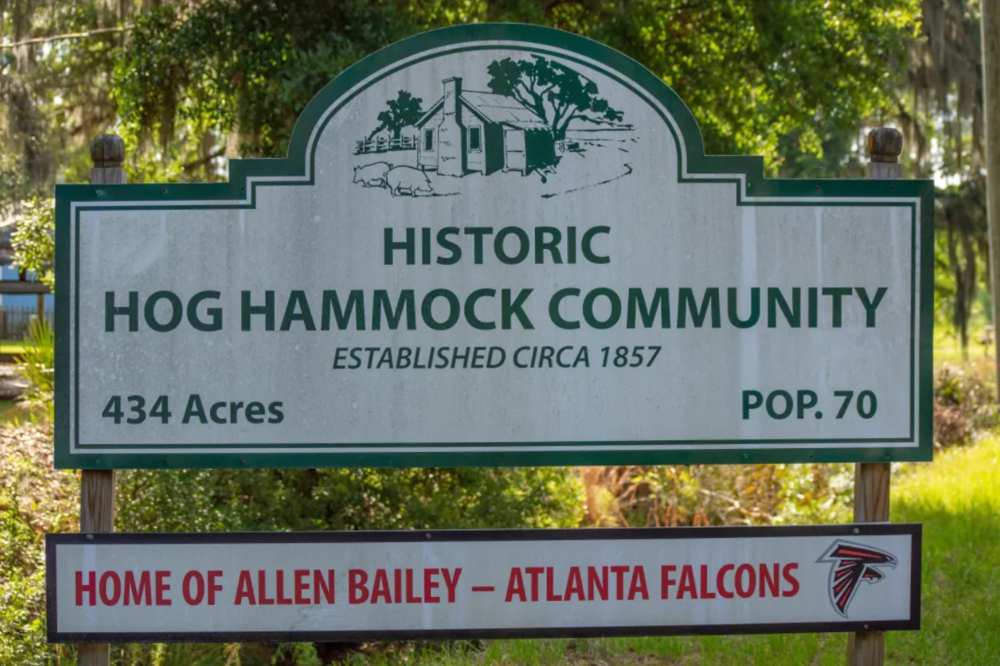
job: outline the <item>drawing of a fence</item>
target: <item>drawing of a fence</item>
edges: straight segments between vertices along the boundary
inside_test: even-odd
[[[401,150],[417,150],[417,136],[404,136],[397,138],[391,138],[382,137],[356,141],[355,154],[359,154],[378,153]]]

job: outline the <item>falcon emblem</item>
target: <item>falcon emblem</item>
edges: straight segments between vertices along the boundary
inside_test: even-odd
[[[831,602],[838,613],[847,619],[847,610],[862,583],[875,584],[883,580],[886,574],[879,570],[883,567],[896,568],[897,558],[889,553],[867,546],[838,539],[818,561],[832,563],[829,585],[829,593]]]

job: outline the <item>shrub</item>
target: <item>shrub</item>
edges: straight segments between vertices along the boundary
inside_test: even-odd
[[[851,465],[790,464],[786,465],[672,466],[585,467],[581,473],[587,495],[587,520],[592,525],[659,526],[755,525],[779,523],[833,522],[847,514],[852,498]]]
[[[166,531],[321,530],[540,527],[572,527],[579,524],[582,503],[579,482],[569,468],[479,468],[457,469],[432,468],[426,469],[186,470],[135,470],[118,473],[118,528],[124,531]]]
[[[53,418],[53,402],[55,382],[54,366],[55,362],[54,341],[54,334],[45,319],[33,319],[30,325],[28,335],[24,342],[24,352],[16,357],[17,372],[29,383],[29,387],[21,398],[21,403],[34,415],[46,422],[51,422]]]
[[[78,510],[79,484],[74,473],[52,470],[51,429],[26,425],[17,428],[7,427],[0,431],[0,523],[0,664],[27,666],[58,663],[73,663],[71,647],[46,645],[44,605],[44,536],[46,532],[74,531],[77,527],[75,519]]]
[[[971,367],[958,367],[944,362],[936,371],[934,386],[934,439],[937,446],[944,447],[969,443],[977,431],[994,427],[998,423],[995,401],[995,386],[985,378],[988,374]]]

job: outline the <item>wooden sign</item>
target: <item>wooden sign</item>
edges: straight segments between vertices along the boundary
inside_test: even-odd
[[[49,640],[56,642],[292,641],[815,632],[919,628],[920,526],[887,525],[755,528],[693,528],[299,533],[48,535],[47,564]]]
[[[231,161],[228,183],[200,185],[78,185],[57,187],[57,463],[58,468],[541,465],[927,460],[931,458],[932,191],[931,181],[791,181],[763,179],[760,157],[707,157],[693,116],[673,91],[634,61],[595,42],[548,29],[516,25],[469,25],[409,38],[358,63],[322,90],[300,116],[286,159]]]

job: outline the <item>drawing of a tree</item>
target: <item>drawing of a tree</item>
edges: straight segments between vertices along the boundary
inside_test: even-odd
[[[377,119],[380,124],[369,136],[370,138],[384,129],[391,130],[394,139],[399,139],[403,127],[415,124],[423,114],[422,105],[422,98],[416,98],[409,91],[399,90],[396,99],[387,101],[388,109],[384,110],[378,114]]]
[[[514,60],[507,58],[490,63],[487,71],[491,78],[488,85],[492,92],[516,99],[550,127],[556,139],[563,139],[569,123],[578,118],[597,123],[622,120],[623,116],[621,112],[611,107],[607,100],[598,96],[599,91],[596,84],[571,68],[537,55],[533,55],[533,60]]]

